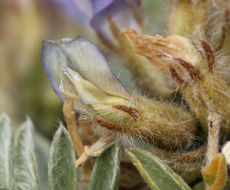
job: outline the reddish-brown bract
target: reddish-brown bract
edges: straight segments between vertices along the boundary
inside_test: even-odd
[[[136,109],[135,108],[122,105],[112,105],[114,106],[112,107],[125,112],[132,116],[135,121],[137,121],[139,117],[139,111]]]
[[[210,72],[211,71],[213,70],[216,63],[216,60],[215,55],[210,45],[204,40],[200,40],[201,44],[202,47],[206,56],[207,61]]]

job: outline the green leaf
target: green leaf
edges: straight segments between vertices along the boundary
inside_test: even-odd
[[[75,155],[74,148],[72,143],[71,138],[67,130],[61,125],[57,131],[52,142],[51,147],[49,165],[49,178],[50,190],[76,190],[77,188],[76,178],[75,159]]]
[[[126,152],[128,156],[133,163],[137,168],[142,176],[149,185],[153,190],[191,190],[191,189],[183,180],[183,179],[174,172],[161,160],[157,157],[150,153],[150,152],[135,148],[133,149],[126,150]]]
[[[10,166],[11,160],[10,161],[11,145],[11,130],[12,132],[10,120],[8,116],[4,113],[1,113],[0,118],[0,189],[5,189],[10,188],[11,178],[10,170]]]
[[[116,190],[118,186],[119,179],[120,165],[120,144],[115,144],[104,152],[97,160],[93,170],[92,173],[90,182],[89,186],[89,190]]]
[[[12,186],[13,186],[12,190],[38,190],[38,181],[37,170],[34,151],[33,137],[32,133],[33,125],[31,121],[27,118],[27,119],[19,128],[16,133],[15,138],[13,150],[13,167],[12,165],[13,171],[13,182]]]
[[[49,152],[49,148],[50,144],[48,140],[39,134],[37,132],[35,135],[35,152],[37,160],[38,169],[39,181],[39,186],[41,190],[48,190],[49,186],[48,179],[48,168]]]

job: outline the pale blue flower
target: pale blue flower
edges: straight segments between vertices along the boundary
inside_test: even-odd
[[[69,12],[82,22],[91,26],[95,31],[105,39],[114,45],[117,44],[117,40],[114,37],[112,33],[111,28],[109,25],[108,19],[111,18],[121,32],[126,29],[133,29],[139,32],[142,30],[140,24],[137,19],[135,13],[140,13],[140,0],[82,0],[57,0],[57,2],[63,6]]]
[[[88,105],[107,102],[112,100],[117,101],[118,99],[129,98],[129,94],[127,90],[112,72],[109,67],[104,57],[96,47],[96,46],[84,37],[79,36],[73,39],[64,39],[57,41],[52,41],[48,40],[43,42],[42,59],[43,64],[52,86],[54,90],[61,100],[63,101],[70,98],[74,100],[75,110],[84,114],[88,112]]]

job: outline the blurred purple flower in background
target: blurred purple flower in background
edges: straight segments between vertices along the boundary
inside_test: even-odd
[[[93,0],[92,4],[93,6],[93,16],[91,20],[91,25],[99,35],[101,35],[106,39],[115,43],[116,41],[111,30],[110,22],[112,21],[117,27],[120,31],[124,30],[125,29],[133,29],[140,33],[141,29],[141,22],[138,18],[138,12],[140,8],[140,1],[138,0]]]
[[[50,3],[53,4],[59,5],[61,8],[65,10],[65,14],[66,13],[73,17],[78,21],[83,23],[84,24],[88,24],[89,20],[92,16],[92,6],[90,1],[88,0],[49,0]]]
[[[57,0],[62,5],[74,16],[82,22],[90,25],[96,32],[100,37],[114,45],[116,44],[116,40],[112,30],[111,24],[113,23],[116,28],[121,31],[125,29],[133,29],[140,33],[141,29],[141,25],[142,25],[139,13],[140,11],[140,0],[91,0],[93,1],[87,0]]]

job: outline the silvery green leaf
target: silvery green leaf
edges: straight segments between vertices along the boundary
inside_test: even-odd
[[[10,171],[10,167],[11,159],[10,161],[11,145],[11,123],[9,118],[5,113],[1,113],[0,116],[0,189],[5,189],[10,188],[11,176]]]
[[[13,150],[13,164],[12,162],[13,174],[12,189],[15,190],[38,190],[38,179],[36,163],[34,149],[33,134],[32,136],[33,125],[31,121],[27,118],[25,122],[20,126],[16,133],[15,138]]]
[[[48,181],[48,169],[49,151],[49,145],[50,147],[49,141],[42,136],[40,134],[36,133],[35,138],[35,152],[37,160],[38,168],[39,182],[39,186],[41,190],[48,190],[49,186]]]
[[[127,150],[125,151],[132,162],[137,168],[142,176],[149,185],[153,190],[191,190],[191,188],[184,182],[182,178],[171,169],[161,160],[156,156],[147,151],[146,151],[139,149],[136,148]]]
[[[89,186],[89,190],[116,190],[118,186],[119,179],[120,165],[120,144],[115,144],[104,152],[97,160],[93,170],[92,173],[90,182]]]
[[[77,189],[76,178],[75,159],[75,155],[74,148],[72,143],[71,138],[67,130],[61,125],[57,131],[53,139],[51,146],[49,162],[49,189],[52,190],[75,190]]]

